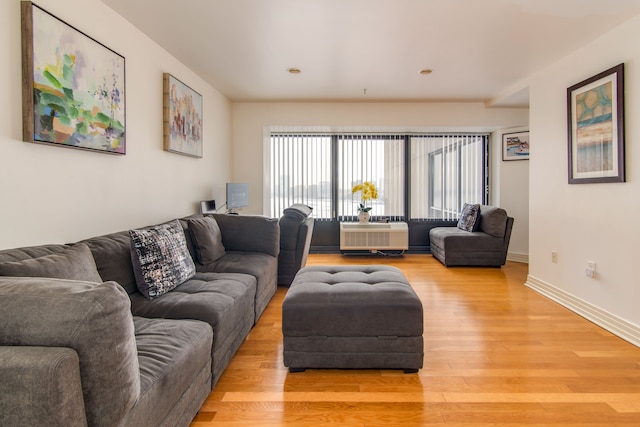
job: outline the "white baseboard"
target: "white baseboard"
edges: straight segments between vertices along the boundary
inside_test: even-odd
[[[581,316],[634,345],[640,347],[640,327],[603,310],[591,304],[530,275],[528,275],[525,285],[545,296],[562,305]]]
[[[507,255],[507,260],[510,261],[529,264],[529,255],[527,254],[520,253],[508,252]]]

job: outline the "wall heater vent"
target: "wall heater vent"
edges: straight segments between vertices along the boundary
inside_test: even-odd
[[[408,228],[406,223],[402,222],[396,223],[371,223],[367,224],[351,223],[340,223],[340,250],[408,250]]]

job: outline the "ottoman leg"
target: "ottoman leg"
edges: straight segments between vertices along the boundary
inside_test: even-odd
[[[289,368],[289,372],[292,373],[305,372],[306,369],[304,368]]]
[[[407,369],[403,369],[403,373],[407,374],[416,373],[420,370],[417,369],[409,368]]]

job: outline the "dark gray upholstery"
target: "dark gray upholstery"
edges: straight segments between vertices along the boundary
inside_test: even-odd
[[[278,285],[289,286],[293,280],[297,272],[306,265],[308,255],[314,226],[314,219],[310,217],[313,208],[303,204],[295,204],[284,210],[283,215],[279,220],[280,228],[280,251],[278,265]]]
[[[438,227],[431,229],[429,235],[431,252],[434,257],[447,266],[482,266],[499,267],[505,264],[514,219],[508,216],[504,209],[496,207],[481,205],[480,210],[480,218],[478,230],[473,232],[464,231],[456,227]]]
[[[128,230],[94,237],[72,245],[49,245],[0,251],[0,273],[25,276],[33,273],[44,277],[0,277],[0,391],[11,390],[10,394],[0,392],[0,425],[188,426],[202,404],[276,291],[279,247],[279,227],[277,219],[254,216],[215,216],[225,248],[220,258],[212,257],[207,264],[196,263],[196,274],[164,295],[148,301],[138,290],[131,260],[131,239]],[[184,233],[191,258],[198,242]],[[188,228],[187,218],[180,218],[182,229]],[[42,349],[38,358],[31,348]],[[210,250],[211,242],[204,239],[206,248]],[[79,278],[89,281],[68,280]]]
[[[277,290],[277,268],[278,264],[280,231],[278,220],[261,216],[242,215],[215,214],[211,216],[215,219],[222,234],[222,242],[227,252],[224,256],[212,263],[204,265],[196,262],[196,271],[201,272],[232,273],[243,273],[255,277],[256,283],[253,324],[257,323],[258,319]]]
[[[188,425],[210,392],[211,376],[211,361],[210,352],[212,341],[211,329],[205,322],[191,320],[148,319],[134,316],[135,333],[140,371],[140,396],[134,408],[126,414],[120,425],[131,426]]]
[[[37,277],[48,277],[101,283],[102,280],[98,272],[92,255],[88,247],[84,244],[79,243],[75,245],[70,246],[59,252],[35,258],[26,259],[18,261],[4,262],[0,262],[0,276]]]
[[[308,368],[374,368],[416,370],[423,366],[423,318],[422,305],[414,290],[400,271],[395,267],[375,266],[321,266],[305,267],[298,272],[283,302],[282,309],[282,325],[284,340],[284,364],[293,371]]]
[[[130,295],[133,315],[149,318],[180,319],[197,319],[208,323],[213,331],[213,344],[210,348],[213,363],[211,367],[212,385],[215,384],[253,325],[254,319],[255,278],[245,274],[197,273],[194,277],[160,298],[149,300],[139,293]]]
[[[7,426],[31,426],[42,425],[45,419],[47,425],[60,427],[71,426],[87,426],[80,374],[79,360],[76,351],[70,348],[29,346],[0,346],[0,415],[0,424]]]
[[[0,346],[42,346],[71,348],[78,354],[81,380],[88,425],[105,426],[116,425],[135,404],[140,396],[140,378],[134,329],[129,299],[123,289],[112,281],[99,284],[58,279],[32,278],[4,278],[0,283]]]
[[[196,261],[196,276],[176,288],[161,299],[148,301],[138,292],[130,256],[130,237],[126,231],[91,238],[84,241],[91,249],[99,272],[104,280],[114,280],[122,284],[130,295],[133,315],[156,318],[187,318],[205,321],[213,327],[214,337],[211,353],[213,358],[212,375],[213,387],[251,328],[264,310],[275,293],[276,289],[279,231],[277,220],[256,216],[224,215],[213,215],[222,235],[226,251],[222,257],[211,263],[204,265]],[[188,248],[195,260],[196,250],[188,230],[189,220],[204,218],[200,213],[180,220],[184,230]],[[227,319],[219,323],[217,318],[227,312]],[[218,329],[226,322],[235,326],[231,328]],[[206,277],[200,273],[217,273]],[[209,276],[212,280],[201,280]],[[224,235],[232,235],[225,239]]]

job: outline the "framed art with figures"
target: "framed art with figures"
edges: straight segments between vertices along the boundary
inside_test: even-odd
[[[506,133],[502,135],[503,141],[503,150],[502,159],[503,161],[522,160],[529,160],[529,150],[530,146],[529,133],[527,130],[522,132]]]

